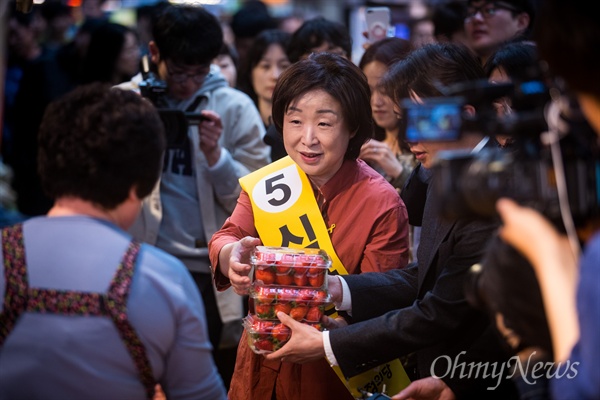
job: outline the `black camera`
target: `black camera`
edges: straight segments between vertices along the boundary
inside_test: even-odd
[[[409,101],[402,101],[407,141],[455,141],[467,132],[478,132],[488,135],[490,140],[499,135],[511,136],[512,144],[506,149],[494,144],[479,146],[472,151],[443,151],[438,153],[437,161],[433,168],[436,178],[433,182],[433,193],[440,215],[447,218],[496,218],[495,203],[501,197],[510,197],[521,204],[535,208],[561,227],[563,214],[559,200],[558,174],[564,175],[571,214],[576,225],[600,213],[600,160],[594,133],[578,110],[575,101],[568,101],[561,107],[550,101],[549,88],[541,81],[516,82],[512,84],[492,84],[482,81],[447,88],[446,93],[451,97],[424,99],[423,105]],[[562,125],[558,147],[562,166],[556,164],[557,157],[545,140],[548,135],[547,113],[559,114]],[[499,98],[509,99],[512,110],[508,115],[499,115],[497,108]],[[464,104],[472,104],[478,110],[475,115],[464,114]]]
[[[166,97],[167,86],[165,82],[157,78],[155,74],[151,72],[146,72],[144,80],[139,83],[140,92],[142,96],[148,98],[157,109],[164,125],[167,141],[168,148],[181,148],[186,144],[188,128],[191,125],[198,125],[201,121],[205,119],[200,113],[186,112],[169,107]]]

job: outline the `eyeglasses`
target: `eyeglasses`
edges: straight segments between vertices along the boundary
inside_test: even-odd
[[[465,18],[466,22],[471,20],[478,14],[476,13],[481,13],[482,17],[485,19],[493,18],[499,10],[507,10],[513,12],[517,12],[522,11],[510,5],[503,3],[495,2],[487,3],[481,6],[477,7],[468,7],[466,11]]]
[[[173,66],[169,67],[169,62],[165,61],[165,66],[171,80],[176,83],[185,83],[188,79],[192,79],[196,84],[202,84],[209,73],[210,69],[210,65],[204,66],[202,71],[191,74],[184,73],[182,72],[172,71]]]

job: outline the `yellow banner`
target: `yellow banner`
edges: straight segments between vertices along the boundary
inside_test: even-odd
[[[348,273],[335,252],[312,190],[310,182],[304,172],[287,156],[260,169],[240,179],[240,185],[248,193],[251,200],[254,216],[255,226],[264,245],[297,248],[319,248],[325,250],[332,260],[331,273],[344,275]]]
[[[248,194],[251,200],[255,224],[263,245],[296,248],[321,248],[332,258],[332,265],[328,271],[332,274],[346,275],[347,271],[334,250],[327,228],[321,214],[307,175],[287,156],[241,178],[240,185]],[[332,368],[354,397],[359,398],[363,397],[362,391],[381,392],[385,386],[386,393],[395,394],[408,385],[410,381],[398,359],[346,380],[338,366]],[[332,317],[337,316],[333,307],[325,313]]]

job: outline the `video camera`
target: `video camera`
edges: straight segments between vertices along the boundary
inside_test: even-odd
[[[166,99],[166,95],[167,87],[166,82],[158,79],[154,73],[148,71],[144,72],[144,79],[139,85],[141,95],[149,99],[157,109],[165,128],[168,148],[180,148],[184,146],[186,142],[188,127],[191,125],[197,125],[206,118],[199,113],[187,112],[170,108]]]
[[[450,97],[425,99],[422,105],[409,100],[402,101],[405,135],[406,141],[457,141],[467,132],[478,132],[493,138],[498,135],[510,136],[514,143],[507,149],[488,144],[472,151],[444,151],[438,153],[438,159],[433,171],[436,176],[432,190],[441,216],[448,218],[496,218],[495,203],[501,197],[509,197],[521,204],[535,208],[561,228],[563,216],[557,184],[557,174],[564,174],[571,215],[576,225],[598,215],[600,210],[600,159],[594,133],[578,110],[576,103],[551,101],[549,88],[541,81],[534,80],[507,84],[492,84],[483,81],[461,84],[446,88],[444,94]],[[559,151],[562,167],[558,164],[556,155],[545,141],[548,134],[548,117],[561,120]],[[495,104],[501,98],[508,98],[512,109],[511,113],[500,117]],[[463,107],[467,104],[473,105],[477,111],[475,115],[466,114]]]

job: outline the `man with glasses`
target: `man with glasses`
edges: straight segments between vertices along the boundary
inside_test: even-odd
[[[243,299],[231,291],[214,293],[210,271],[207,244],[233,210],[240,192],[239,178],[269,163],[269,148],[263,141],[265,129],[259,113],[251,99],[245,94],[228,86],[226,79],[211,62],[218,54],[223,42],[222,28],[216,17],[201,7],[168,5],[156,16],[153,26],[153,40],[149,42],[149,51],[154,71],[158,78],[166,83],[166,92],[163,99],[167,108],[202,114],[202,120],[197,126],[191,125],[184,143],[169,147],[165,154],[160,182],[144,202],[141,214],[131,230],[135,237],[156,246],[177,257],[186,265],[202,294],[207,314],[209,333],[217,366],[227,387],[235,361],[235,352],[241,334],[243,311]],[[130,87],[141,80],[139,76],[119,87]]]
[[[505,42],[513,40],[528,39],[529,33],[533,24],[535,13],[534,0],[506,0],[500,1],[478,0],[468,0],[464,23],[468,46],[478,55],[483,65],[491,54]]]

